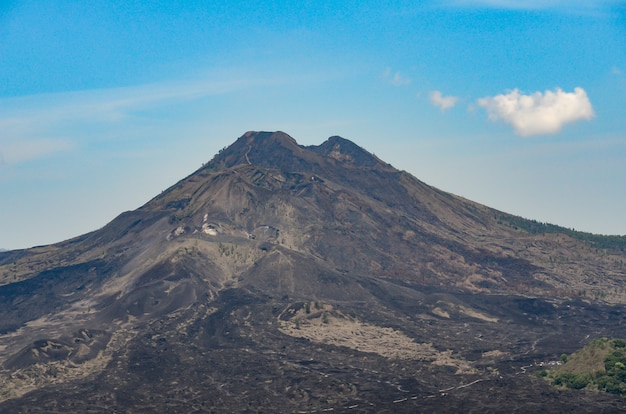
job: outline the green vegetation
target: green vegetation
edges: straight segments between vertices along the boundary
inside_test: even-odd
[[[619,339],[600,338],[592,342],[582,349],[569,356],[564,354],[560,357],[564,364],[550,371],[543,370],[536,373],[540,377],[544,377],[554,385],[574,389],[594,389],[620,395],[626,395],[626,341]]]
[[[553,385],[562,385],[568,388],[573,389],[581,389],[587,387],[592,381],[592,377],[589,373],[577,374],[563,373],[558,375],[552,380]]]
[[[588,242],[593,246],[600,249],[611,249],[615,250],[626,251],[626,236],[608,235],[599,235],[575,230],[552,224],[539,222],[535,220],[531,220],[516,216],[504,214],[500,214],[495,216],[499,224],[505,224],[515,229],[520,229],[528,232],[532,234],[542,234],[555,233],[564,234],[576,239]]]

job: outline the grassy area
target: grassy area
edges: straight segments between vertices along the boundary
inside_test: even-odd
[[[592,342],[580,350],[570,355],[563,355],[564,364],[548,371],[544,370],[539,372],[538,375],[544,377],[555,386],[564,387],[572,389],[593,389],[626,396],[626,341],[619,339],[600,338]]]

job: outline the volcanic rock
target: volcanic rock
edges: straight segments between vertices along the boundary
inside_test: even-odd
[[[625,238],[590,235],[522,219],[436,189],[386,163],[345,138],[332,137],[318,146],[302,146],[283,132],[248,132],[202,167],[135,211],[123,213],[100,230],[53,245],[0,253],[0,412],[323,412],[618,412],[626,408],[623,398],[589,392],[554,389],[531,373],[600,336],[620,337],[625,326]]]

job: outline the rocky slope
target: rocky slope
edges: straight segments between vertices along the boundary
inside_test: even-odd
[[[626,256],[619,242],[608,249],[565,232],[528,232],[528,222],[434,188],[390,166],[348,140],[333,136],[319,146],[303,147],[285,133],[248,132],[202,167],[135,211],[124,213],[100,230],[55,245],[0,253],[0,401],[0,412],[121,411],[141,412],[276,411],[354,410],[363,412],[457,410],[497,411],[518,406],[522,412],[552,406],[555,410],[620,411],[625,403],[613,397],[554,390],[528,374],[536,363],[553,359],[598,336],[619,336],[624,323]]]

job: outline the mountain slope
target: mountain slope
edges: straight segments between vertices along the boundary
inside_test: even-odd
[[[285,407],[286,411],[349,407],[352,403],[379,412],[410,388],[417,398],[405,401],[408,412],[449,386],[476,381],[477,388],[497,380],[496,371],[510,372],[504,387],[523,387],[517,402],[524,407],[545,384],[530,377],[518,378],[514,366],[571,351],[574,343],[596,335],[614,336],[624,322],[623,306],[581,302],[584,297],[624,303],[625,254],[620,249],[602,249],[562,233],[537,234],[510,223],[530,223],[431,187],[404,172],[399,171],[346,139],[333,136],[319,146],[304,147],[282,132],[248,132],[194,173],[135,211],[123,213],[102,229],[53,246],[0,253],[0,359],[3,369],[0,409],[16,412],[27,406],[41,407],[41,411],[111,407],[156,412],[165,405],[179,411],[214,409],[241,411]],[[590,411],[620,404],[609,397],[571,397],[570,404],[590,403]],[[461,386],[456,407],[466,399]],[[248,396],[236,402],[232,395]]]

